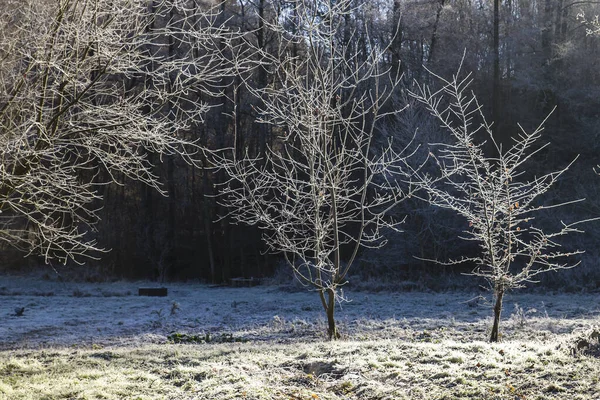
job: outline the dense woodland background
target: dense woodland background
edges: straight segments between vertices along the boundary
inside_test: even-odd
[[[356,11],[343,17],[338,42],[367,56],[371,47],[392,42],[384,62],[391,74],[402,73],[402,84],[397,87],[394,99],[397,106],[412,105],[379,127],[378,134],[394,136],[400,143],[408,141],[418,129],[415,141],[424,144],[439,140],[438,124],[405,94],[415,82],[435,84],[428,70],[446,78],[455,73],[464,55],[463,70],[474,72],[472,88],[483,105],[489,120],[495,121],[495,135],[500,142],[509,144],[519,122],[525,129],[533,129],[554,109],[545,126],[542,141],[552,143],[530,163],[531,175],[564,167],[576,156],[580,157],[543,202],[547,204],[583,197],[586,201],[543,215],[548,224],[600,216],[600,178],[593,170],[600,161],[599,121],[600,99],[600,37],[588,34],[586,21],[600,13],[600,2],[577,0],[355,0]],[[117,176],[125,185],[100,186],[102,201],[101,220],[94,235],[101,247],[112,250],[82,267],[125,278],[157,278],[164,272],[167,280],[199,279],[216,283],[235,277],[271,277],[280,273],[281,256],[266,253],[259,228],[230,224],[225,216],[227,212],[214,197],[227,177],[206,161],[202,168],[194,168],[175,156],[157,157],[155,173],[161,177],[169,196],[165,198],[149,186]],[[414,282],[433,288],[464,284],[459,275],[473,266],[442,267],[414,257],[448,259],[477,250],[457,238],[468,223],[452,214],[413,200],[401,203],[394,213],[406,217],[402,233],[392,233],[384,249],[363,251],[351,274],[361,276],[359,281]],[[204,123],[186,133],[209,148],[233,146],[236,133],[236,149],[260,156],[277,135],[269,125],[257,123],[255,107],[258,103],[236,77],[222,79],[223,95],[205,99],[213,106],[208,112]],[[232,28],[247,32],[246,37],[263,50],[275,53],[280,33],[272,31],[265,22],[277,20],[291,12],[290,3],[283,0],[230,0],[220,3],[220,20]],[[541,277],[547,287],[571,290],[600,288],[600,224],[594,221],[583,228],[587,232],[565,238],[564,246],[587,250],[578,268]],[[1,264],[14,269],[25,269],[42,262],[4,246]],[[253,71],[250,81],[261,88],[273,83],[268,64]]]

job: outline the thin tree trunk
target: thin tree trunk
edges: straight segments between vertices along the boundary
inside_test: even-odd
[[[161,284],[164,284],[167,274],[172,270],[174,257],[175,231],[175,211],[176,201],[174,169],[174,157],[170,154],[167,158],[167,189],[168,193],[167,204],[167,226],[165,234],[165,243],[163,244],[165,253],[164,258],[161,256],[162,260],[161,271]],[[171,62],[176,56],[175,42],[173,36],[169,36],[168,41],[169,45],[168,50],[168,57]],[[168,114],[171,121],[175,119],[174,110],[175,106],[171,100],[168,104]],[[169,14],[170,21],[174,21],[175,13],[174,5],[172,2]],[[169,90],[171,91],[174,84],[175,77],[171,74],[169,78]]]
[[[145,222],[142,228],[142,231],[146,241],[144,250],[147,251],[145,255],[148,262],[152,269],[151,272],[152,279],[160,279],[160,271],[156,261],[155,230],[155,223],[154,194],[154,189],[148,185],[141,183],[144,194],[142,208],[145,212]],[[154,155],[148,151],[147,156],[150,162],[154,162]]]
[[[335,291],[332,289],[321,289],[319,292],[322,304],[326,312],[327,317],[328,321],[328,328],[327,332],[330,340],[336,340],[342,338],[338,331],[335,320]],[[327,299],[325,296],[325,291],[327,294]]]
[[[440,19],[441,15],[445,2],[445,0],[440,0],[440,2],[436,14],[435,22],[434,22],[432,35],[430,43],[430,48],[427,60],[427,64],[430,64],[433,59],[434,52],[436,47],[438,32],[437,34]],[[499,0],[494,0],[497,1]]]
[[[203,217],[204,228],[209,260],[211,283],[216,283],[216,269],[214,257],[213,240],[212,238],[213,234],[212,224],[213,212],[209,202],[212,202],[207,195],[212,193],[208,177],[208,172],[205,168],[202,172],[203,193],[204,197],[202,201]],[[206,167],[206,162],[204,159],[204,164]]]
[[[545,0],[544,9],[544,14],[543,16],[544,20],[542,28],[541,36],[542,42],[542,50],[543,62],[545,66],[549,65],[551,61],[552,55],[553,34],[554,30],[553,25],[554,5],[555,7],[554,0]]]
[[[562,10],[563,8],[563,0],[557,0],[556,6],[555,19],[553,41],[555,44],[562,45],[563,39],[561,34],[562,20],[564,14]],[[553,63],[553,67],[552,70],[554,74],[559,74],[563,72],[562,70],[564,66],[564,60],[562,57],[558,57]]]
[[[501,315],[502,307],[502,302],[504,293],[504,289],[496,289],[496,301],[494,307],[494,322],[492,328],[490,339],[490,342],[498,342],[499,334],[499,324]]]
[[[145,238],[146,242],[144,247],[146,259],[151,268],[150,274],[153,279],[160,279],[160,271],[156,261],[155,230],[154,189],[147,185],[141,182],[143,195],[143,200],[140,207],[144,210],[144,216],[145,222],[141,228],[141,235]],[[149,66],[149,72],[144,75],[144,87],[150,87],[154,85],[153,78],[153,74],[156,69],[155,61],[152,61]],[[145,150],[150,165],[155,166],[156,162],[154,153],[148,150]],[[158,6],[155,1],[152,1],[150,8],[151,15],[156,16]],[[146,27],[146,33],[149,34],[154,30],[155,21],[153,21]],[[146,50],[151,53],[156,49],[151,46]]]
[[[570,9],[570,7],[565,6],[563,1],[562,14],[562,20],[560,30],[560,39],[563,43],[567,40],[568,26],[568,22],[570,17],[569,13]]]
[[[499,11],[499,6],[500,0],[494,0],[493,23],[493,87],[492,102],[493,124],[492,128],[495,138],[501,142],[503,142],[502,138],[498,137],[500,131],[499,126],[501,117],[500,106],[501,103],[500,98],[500,49],[499,26],[500,22]]]
[[[265,16],[266,0],[260,0],[258,4],[258,17],[257,44],[260,49],[266,51],[265,24]],[[258,136],[257,143],[256,154],[260,156],[263,163],[266,152],[267,135],[268,135],[267,129],[267,124],[259,123],[257,127]],[[266,87],[268,77],[266,67],[261,65],[257,70],[257,84],[261,87]]]
[[[510,40],[512,32],[511,31],[512,26],[513,14],[512,0],[507,0],[506,6],[507,10],[505,37],[507,38],[507,42],[505,46],[506,52],[506,77],[509,82],[511,78],[512,62],[512,53],[514,46],[511,40]],[[508,103],[510,104],[510,100]]]
[[[402,38],[402,16],[400,0],[394,0],[393,9],[393,29],[392,34],[395,34],[391,48],[392,52],[392,77],[400,76],[402,67],[400,56],[401,56]]]

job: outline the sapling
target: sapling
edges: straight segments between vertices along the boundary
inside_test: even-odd
[[[439,90],[433,91],[427,86],[417,85],[412,96],[427,107],[451,138],[448,142],[430,144],[429,160],[438,175],[425,173],[423,168],[414,172],[413,182],[426,193],[422,197],[432,205],[455,211],[466,219],[465,226],[461,239],[475,242],[479,249],[478,254],[443,263],[450,264],[469,262],[475,265],[472,274],[488,281],[493,291],[494,301],[494,318],[490,338],[491,343],[498,341],[503,298],[508,291],[524,287],[527,282],[534,282],[539,274],[575,267],[579,262],[569,262],[568,257],[582,252],[578,250],[565,251],[556,240],[560,237],[573,232],[582,232],[577,228],[584,220],[562,224],[562,228],[552,232],[537,225],[535,217],[540,211],[563,206],[580,200],[570,201],[558,204],[545,205],[539,200],[556,182],[575,160],[561,169],[528,179],[525,163],[547,146],[538,144],[545,120],[530,134],[518,124],[519,132],[511,146],[506,150],[493,138],[491,125],[486,122],[481,106],[473,93],[467,90],[471,80],[471,73],[460,79],[460,67],[458,73],[448,80],[433,74],[442,84]]]
[[[234,148],[215,154],[215,165],[222,167],[231,179],[222,189],[220,200],[229,210],[232,221],[259,226],[264,232],[264,240],[272,252],[282,252],[300,282],[318,292],[328,320],[328,335],[332,340],[340,337],[334,318],[335,304],[344,297],[340,291],[360,247],[381,247],[385,242],[383,227],[395,228],[399,223],[388,216],[388,212],[408,194],[400,188],[394,176],[402,171],[406,154],[387,143],[379,148],[374,142],[375,132],[386,112],[382,111],[399,79],[379,69],[386,49],[374,47],[365,55],[352,51],[338,42],[336,35],[352,5],[349,0],[344,0],[314,9],[314,2],[301,0],[293,3],[294,10],[283,23],[294,28],[286,30],[277,23],[269,28],[281,35],[279,49],[273,55],[257,47],[256,51],[262,58],[262,65],[268,65],[274,81],[266,87],[256,87],[249,81],[248,90],[262,101],[255,109],[260,122],[272,128],[273,138],[264,155],[253,156]],[[345,247],[348,253],[344,263],[342,252]],[[295,52],[295,48],[302,48],[302,54]]]

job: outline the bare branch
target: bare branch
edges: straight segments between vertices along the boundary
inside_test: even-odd
[[[188,163],[195,163],[196,144],[183,138],[183,134],[201,122],[207,106],[199,100],[199,93],[217,94],[223,78],[231,69],[216,43],[231,36],[225,28],[216,24],[216,13],[193,6],[193,2],[181,0],[144,1],[140,0],[61,0],[54,2],[24,1],[10,11],[14,18],[2,22],[0,29],[0,124],[0,202],[1,218],[0,239],[29,252],[45,255],[46,259],[77,260],[98,250],[96,242],[86,239],[86,231],[94,228],[99,202],[98,186],[116,180],[117,173],[142,182],[164,193],[148,156],[150,152],[162,155],[181,155]]]

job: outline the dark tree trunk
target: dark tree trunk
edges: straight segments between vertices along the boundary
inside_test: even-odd
[[[544,21],[541,34],[541,39],[543,62],[544,66],[547,66],[551,62],[552,54],[553,33],[554,29],[553,30],[554,2],[556,0],[545,0],[544,11]]]
[[[565,15],[563,11],[563,7],[564,3],[563,0],[557,0],[556,6],[555,19],[553,41],[555,44],[562,45],[564,40],[562,36],[561,29],[563,22],[562,20]],[[562,57],[557,57],[553,64],[552,72],[555,74],[561,74],[564,66],[564,61]]]
[[[161,254],[161,283],[163,285],[169,272],[173,269],[175,236],[175,213],[176,201],[174,169],[174,157],[170,154],[167,158],[167,191],[168,195],[167,202],[167,224],[165,233],[164,254]],[[169,52],[168,57],[171,62],[176,57],[175,40],[173,36],[169,36],[168,40],[169,44]],[[167,112],[171,121],[175,120],[175,104],[171,101],[169,101]],[[175,13],[174,4],[171,4],[171,8],[169,12],[169,17],[172,22],[175,17]],[[171,91],[175,82],[175,76],[171,75],[169,83],[169,90]],[[172,130],[171,134],[176,134]]]
[[[260,0],[257,6],[258,8],[258,15],[257,44],[260,49],[266,51],[265,22],[265,10],[267,5],[265,0]],[[259,154],[263,163],[266,152],[267,135],[268,135],[267,129],[267,124],[259,123],[257,126],[257,131],[258,135],[257,142],[256,154]],[[268,75],[267,74],[266,66],[260,65],[257,70],[257,85],[262,88],[267,86]]]
[[[208,175],[208,170],[202,170],[203,179],[202,177],[203,185],[203,194],[205,197],[202,202],[204,229],[209,260],[211,283],[216,283],[216,269],[213,244],[213,229],[212,222],[213,214],[211,205],[212,201],[211,199],[207,198],[207,195],[212,192],[209,186]]]
[[[506,78],[509,82],[511,78],[512,68],[512,53],[514,46],[511,40],[510,40],[512,32],[511,32],[513,17],[513,11],[512,0],[507,0],[506,7],[507,13],[506,20],[505,36],[507,39],[507,43],[505,44],[506,54]],[[510,104],[510,100],[506,103]]]
[[[492,130],[495,138],[502,143],[502,142],[507,141],[508,138],[499,137],[500,131],[499,127],[501,118],[501,114],[500,110],[501,104],[500,81],[500,46],[499,27],[500,23],[499,8],[500,0],[494,0],[493,23],[493,77],[492,102],[493,124]]]
[[[433,59],[434,52],[436,48],[437,42],[438,32],[438,28],[441,15],[445,2],[445,0],[440,0],[440,2],[436,14],[435,22],[434,22],[429,52],[427,60],[427,64],[430,64]]]
[[[174,163],[173,156],[168,156],[167,163],[167,181],[168,195],[167,202],[168,208],[166,233],[165,231],[164,255],[161,261],[161,284],[164,284],[165,281],[170,272],[173,271],[173,264],[175,257],[175,225],[176,221],[175,216],[176,199],[174,170]]]
[[[392,73],[394,77],[399,76],[402,72],[401,68],[403,68],[401,64],[402,31],[402,14],[400,6],[400,0],[394,0],[393,11],[393,27],[395,30],[391,33],[395,34],[391,48],[392,52]]]
[[[501,316],[502,306],[502,302],[504,293],[504,289],[496,289],[495,299],[496,298],[494,309],[494,320],[493,324],[490,338],[490,342],[498,342],[499,336],[499,324]]]
[[[144,193],[143,202],[141,206],[145,213],[144,217],[146,222],[141,227],[145,241],[144,246],[146,260],[151,267],[151,277],[155,279],[160,279],[160,272],[156,264],[155,227],[155,219],[156,219],[154,203],[154,189],[146,184],[142,183],[142,189]],[[148,151],[147,156],[152,164],[154,161],[154,154]]]
[[[342,338],[338,331],[335,320],[335,291],[332,289],[323,289],[319,292],[323,306],[326,312],[328,323],[328,328],[327,332],[330,340],[336,340]],[[327,297],[324,295],[327,294]]]
[[[213,236],[213,220],[215,216],[214,211],[212,183],[209,179],[209,164],[203,152],[202,154],[202,168],[201,172],[202,176],[202,190],[201,188],[202,197],[201,201],[202,205],[202,213],[198,215],[198,219],[203,223],[203,229],[208,253],[211,283],[215,284],[217,280],[217,276],[214,251]],[[200,129],[203,146],[210,142],[204,125]],[[196,173],[196,169],[192,168],[193,185],[195,188]],[[193,204],[196,204],[195,191],[193,193]],[[200,276],[203,272],[201,267],[198,272]]]

